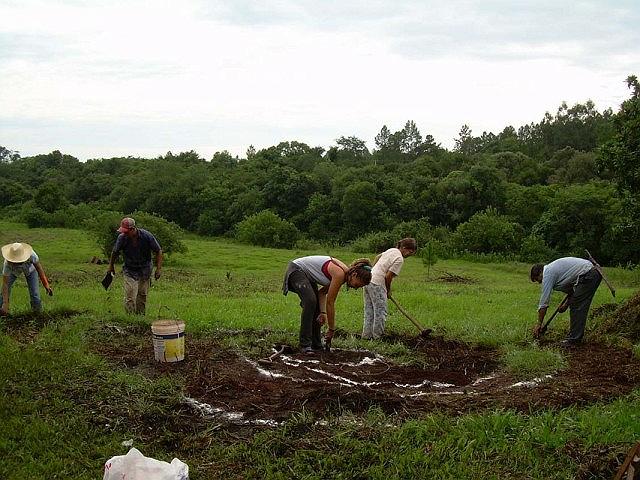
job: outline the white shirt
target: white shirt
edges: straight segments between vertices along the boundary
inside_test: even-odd
[[[386,286],[385,279],[387,272],[391,272],[397,275],[400,273],[404,260],[403,256],[398,248],[391,248],[382,253],[372,270],[372,276],[371,283],[380,286]]]

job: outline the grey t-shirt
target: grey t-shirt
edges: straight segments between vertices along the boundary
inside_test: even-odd
[[[539,308],[548,307],[552,290],[561,291],[568,294],[573,292],[573,287],[577,284],[579,277],[590,271],[595,266],[588,260],[575,257],[565,257],[556,260],[544,266],[543,272],[542,291],[539,304]]]
[[[331,278],[328,272],[328,266],[331,261],[331,257],[322,255],[317,255],[311,256],[301,257],[292,261],[301,268],[310,279],[323,286],[327,286],[331,283]]]

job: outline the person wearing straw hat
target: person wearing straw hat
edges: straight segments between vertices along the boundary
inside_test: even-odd
[[[120,228],[116,231],[120,233],[113,248],[107,273],[115,274],[114,263],[122,250],[124,258],[123,270],[125,299],[124,300],[126,313],[145,314],[147,294],[150,286],[152,269],[151,252],[155,252],[155,270],[154,277],[157,281],[160,277],[163,260],[162,250],[156,238],[147,230],[137,227],[134,218],[126,217],[121,220]]]
[[[38,277],[48,294],[52,297],[53,293],[37,254],[29,244],[17,242],[3,246],[1,250],[4,261],[3,267],[2,302],[0,309],[0,315],[7,315],[9,311],[11,286],[22,273],[25,276],[29,290],[31,306],[34,311],[38,312],[42,310],[42,303],[39,290]]]

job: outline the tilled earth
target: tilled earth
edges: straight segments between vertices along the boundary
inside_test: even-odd
[[[345,412],[360,413],[374,407],[402,418],[417,417],[436,410],[454,414],[502,407],[525,411],[542,408],[560,408],[572,405],[583,405],[624,395],[640,384],[640,361],[627,349],[590,342],[566,352],[568,366],[565,370],[539,378],[516,380],[501,368],[498,351],[437,337],[426,339],[398,336],[392,339],[414,349],[422,366],[403,365],[366,350],[345,350],[336,348],[311,355],[298,353],[286,344],[283,353],[268,360],[281,346],[262,352],[263,360],[250,358],[239,351],[222,346],[220,340],[187,338],[185,360],[175,363],[159,363],[155,361],[149,332],[124,332],[119,328],[100,333],[102,341],[93,345],[94,350],[119,366],[150,376],[179,375],[185,385],[185,404],[197,413],[224,423],[246,425],[275,425],[304,410],[320,418]],[[337,348],[341,342],[338,338],[334,343]]]

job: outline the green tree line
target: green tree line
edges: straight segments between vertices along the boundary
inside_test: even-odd
[[[339,137],[328,150],[292,140],[259,150],[250,147],[245,158],[237,158],[222,150],[206,160],[193,151],[148,158],[102,158],[84,162],[58,151],[24,158],[5,147],[0,147],[0,207],[5,215],[21,219],[33,226],[67,226],[80,223],[102,211],[152,213],[191,231],[210,236],[229,235],[264,245],[291,246],[297,242],[341,244],[352,242],[360,248],[383,248],[398,234],[410,234],[425,242],[434,241],[444,253],[515,255],[525,259],[566,254],[581,255],[586,247],[601,261],[611,264],[639,263],[640,253],[636,243],[640,222],[640,207],[637,197],[640,186],[640,117],[638,80],[633,76],[626,79],[632,95],[616,111],[599,111],[591,101],[570,106],[563,103],[552,116],[549,112],[538,122],[515,128],[507,125],[501,132],[476,135],[464,124],[452,150],[444,148],[410,120],[396,133],[383,125],[371,149],[357,136]]]

